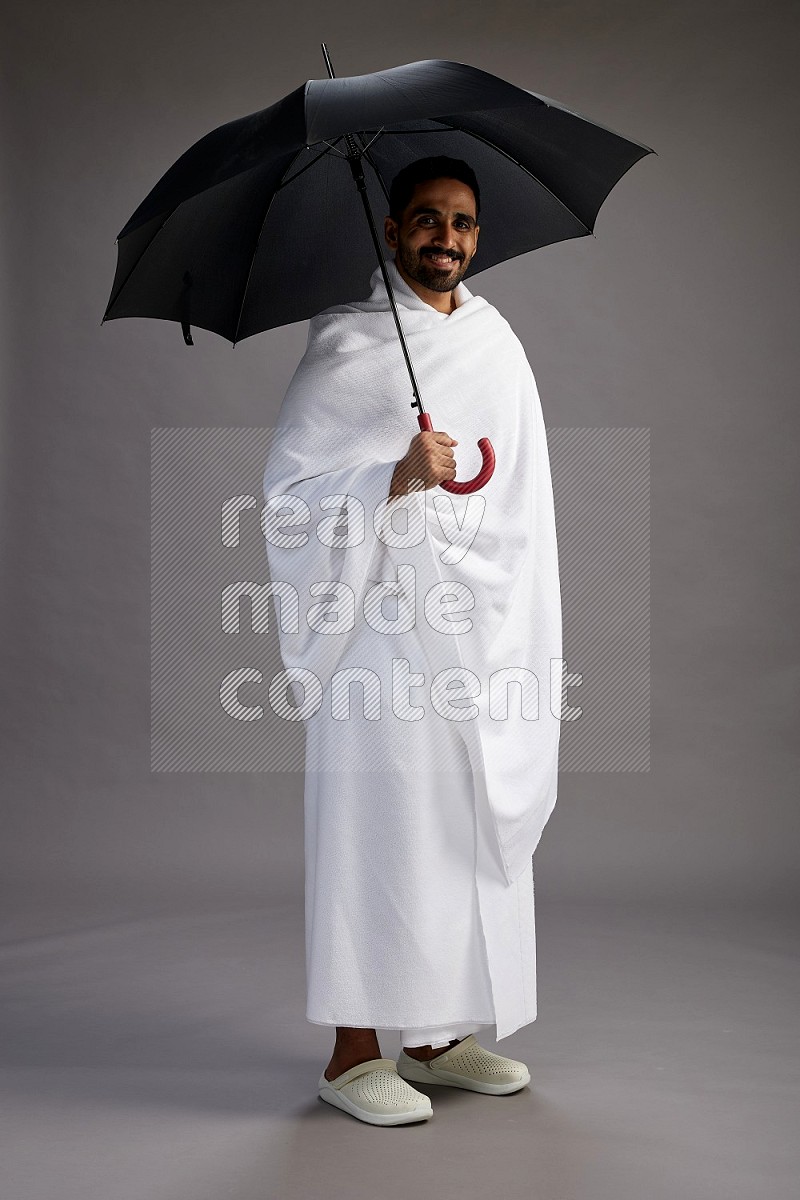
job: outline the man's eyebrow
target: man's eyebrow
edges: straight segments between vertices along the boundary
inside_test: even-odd
[[[411,211],[411,216],[426,214],[430,214],[438,216],[442,214],[441,210],[435,208],[422,206],[416,206]],[[476,224],[476,219],[469,214],[461,212],[455,213],[456,218],[465,219],[472,224]]]

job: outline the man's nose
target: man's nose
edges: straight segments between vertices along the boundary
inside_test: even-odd
[[[455,237],[451,227],[442,224],[437,230],[434,239],[435,243],[445,249],[454,249],[455,245]]]
[[[452,237],[448,235],[434,236],[433,243],[433,250],[443,253],[456,254],[457,250],[456,246]]]

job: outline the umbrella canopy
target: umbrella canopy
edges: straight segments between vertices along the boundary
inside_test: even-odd
[[[213,331],[234,343],[268,329],[309,318],[327,307],[363,297],[375,266],[376,250],[348,157],[348,146],[358,145],[370,207],[379,214],[388,212],[389,187],[396,172],[418,158],[441,154],[468,161],[481,187],[481,250],[465,274],[465,281],[486,268],[546,245],[591,233],[599,209],[612,188],[636,161],[654,151],[550,100],[469,65],[445,60],[425,60],[361,76],[309,80],[269,108],[227,123],[204,136],[176,161],[143,201],[117,236],[118,258],[111,294],[103,320],[137,316],[179,321],[190,343],[189,324]]]

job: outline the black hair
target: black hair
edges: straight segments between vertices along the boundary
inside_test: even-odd
[[[416,160],[400,170],[394,178],[390,188],[389,204],[390,216],[399,224],[404,210],[410,202],[417,184],[423,182],[444,177],[457,179],[470,187],[474,191],[476,208],[476,221],[480,213],[480,190],[474,171],[467,163],[460,159],[439,155]]]

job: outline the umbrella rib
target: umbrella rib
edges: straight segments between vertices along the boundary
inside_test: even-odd
[[[540,180],[532,171],[486,137],[468,130],[462,130],[455,126],[448,126],[452,131],[464,133],[468,136],[473,137],[491,147],[521,169],[542,188],[563,208],[577,221],[581,224],[588,233],[593,232],[580,217],[570,209],[568,205]]]
[[[382,127],[384,135],[391,134],[399,136],[407,136],[411,131],[416,136],[422,134],[437,134],[453,132],[463,133],[478,140],[491,147],[525,172],[563,208],[590,233],[593,232],[580,217],[570,209],[568,205],[540,180],[532,171],[490,140],[482,135],[450,125],[444,125],[439,129],[417,130],[393,130]],[[370,130],[365,130],[361,133],[373,132]],[[373,166],[372,160],[367,156]]]
[[[291,182],[285,180],[285,175],[294,165],[302,151],[299,151],[287,166],[282,178],[277,188],[271,189],[269,199],[261,222],[246,281],[244,287],[232,345],[235,347],[237,341],[247,294],[261,238],[268,215],[275,197],[285,182]],[[327,154],[326,150],[323,154]],[[301,170],[298,174],[302,174]]]
[[[114,293],[110,298],[101,325],[106,319],[106,315],[110,310],[127,284],[134,271],[158,235],[163,229],[168,220],[174,215],[180,205],[176,205],[173,209],[166,213],[163,220],[139,255]],[[330,152],[326,149],[319,154],[313,161],[309,163],[288,180],[284,178],[275,190],[277,192],[281,188],[298,177],[306,170],[317,162],[320,158]],[[301,152],[298,153],[289,165],[288,170],[294,165]],[[117,244],[119,239],[117,238],[114,243]]]
[[[342,153],[341,151],[336,148],[335,144],[332,144],[325,139],[321,139],[326,146],[327,146],[341,157],[347,158],[347,155]],[[336,141],[342,141],[342,134]]]
[[[313,161],[309,163],[287,179],[285,174],[292,169],[302,151],[298,152],[294,159],[289,163],[279,184],[272,192],[262,220],[243,291],[237,323],[234,333],[233,346],[237,341],[247,293],[264,227],[275,196],[284,186],[298,178],[302,173],[330,152],[326,149],[316,156]],[[368,159],[373,167],[384,191],[386,193],[385,185],[371,157],[367,154]],[[382,130],[378,130],[375,136],[367,146],[363,148],[362,153],[366,154],[369,146],[375,141]],[[339,150],[325,141],[327,147],[344,157]]]
[[[362,147],[362,155],[366,153],[371,145],[384,130],[385,126],[378,130],[377,130],[374,137],[366,144],[368,145]],[[355,135],[358,141],[361,142],[361,134],[369,132],[370,131],[360,131]]]
[[[311,162],[304,167],[293,176],[288,179],[284,176],[279,185],[273,192],[261,223],[242,298],[239,314],[232,344],[236,344],[247,291],[262,232],[274,197],[284,185],[294,180],[323,156],[330,152],[326,149]],[[138,265],[168,221],[181,205],[177,205],[165,215],[163,220],[132,265],[114,294],[109,300],[106,310],[106,315],[111,309]],[[299,151],[287,167],[285,171],[290,171],[303,151]],[[101,325],[106,318],[105,314]]]
[[[328,154],[330,152],[326,149],[318,154],[313,160],[304,166],[294,175],[287,179],[284,178],[275,190],[277,191],[296,179],[307,170],[318,162],[320,158]],[[304,148],[311,149],[308,145]]]
[[[116,302],[131,276],[143,257],[167,222],[172,217],[179,206],[176,206],[166,214],[163,220],[139,255],[131,266],[125,277],[122,281],[114,294],[110,297],[103,320],[102,324],[105,320],[108,313]],[[115,244],[120,240],[117,237]]]

